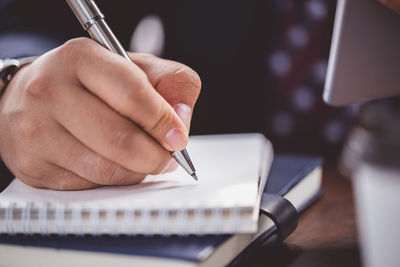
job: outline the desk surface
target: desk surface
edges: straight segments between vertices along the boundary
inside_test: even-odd
[[[353,200],[352,190],[350,181],[343,177],[332,167],[325,167],[323,178],[323,186],[324,194],[320,199],[303,213],[301,214],[298,227],[295,233],[290,236],[282,245],[263,255],[259,255],[253,259],[253,266],[283,266],[287,267],[332,266],[339,266],[343,267],[352,266],[360,266],[360,258],[357,238],[356,223]]]

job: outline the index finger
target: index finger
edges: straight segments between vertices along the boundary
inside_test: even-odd
[[[64,47],[67,62],[72,65],[74,78],[78,81],[91,92],[113,109],[141,127],[145,131],[162,145],[166,149],[170,151],[175,151],[182,150],[187,144],[188,135],[186,127],[170,105],[165,100],[154,88],[143,71],[137,66],[124,58],[109,51],[92,40],[85,38],[69,41]]]

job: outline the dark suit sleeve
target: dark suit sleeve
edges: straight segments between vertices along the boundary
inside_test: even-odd
[[[0,58],[29,56],[40,55],[60,45],[69,39],[83,35],[84,33],[65,1],[57,0],[0,0]]]
[[[11,182],[14,177],[14,176],[8,169],[3,162],[4,161],[0,161],[0,192],[5,189],[10,182]]]

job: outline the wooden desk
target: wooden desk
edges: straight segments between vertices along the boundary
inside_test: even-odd
[[[351,182],[342,176],[332,167],[326,166],[323,176],[323,184],[324,194],[320,199],[303,213],[301,214],[298,227],[295,233],[290,236],[283,244],[267,252],[263,255],[258,255],[253,259],[251,264],[246,264],[246,266],[264,266],[281,267],[338,266],[342,267],[351,266],[360,266],[360,258],[357,238],[356,223],[352,193]]]

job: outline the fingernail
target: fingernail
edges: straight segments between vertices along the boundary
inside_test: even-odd
[[[175,106],[175,111],[184,123],[187,129],[188,131],[190,127],[191,117],[191,107],[185,104],[181,103]]]
[[[167,132],[167,133],[165,136],[164,140],[167,145],[168,146],[169,146],[170,151],[177,151],[182,149],[185,147],[187,138],[182,132],[175,128],[174,128]]]

